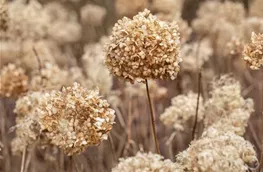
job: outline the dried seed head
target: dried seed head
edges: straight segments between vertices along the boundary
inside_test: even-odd
[[[209,128],[198,141],[193,141],[188,149],[182,152],[177,155],[177,162],[183,167],[185,171],[191,171],[196,172],[200,171],[207,172],[219,172],[224,171],[245,172],[249,169],[257,168],[258,164],[257,156],[252,144],[244,139],[244,138],[234,134],[231,132],[222,132],[213,128]]]
[[[251,43],[245,46],[244,49],[244,53],[243,51],[244,56],[244,60],[247,62],[251,69],[256,70],[257,70],[261,67],[259,66],[263,66],[263,34],[255,34],[253,31],[251,38]]]
[[[244,47],[244,45],[243,41],[236,37],[232,37],[230,42],[227,43],[227,56],[229,57],[238,58],[236,57],[241,57]]]
[[[146,8],[144,11],[139,13],[131,19],[125,17],[117,22],[113,28],[113,31],[106,49],[106,60],[105,62],[111,73],[119,77],[123,78],[132,82],[137,81],[142,82],[146,79],[175,79],[180,68],[178,64],[182,61],[179,55],[180,49],[179,51],[180,42],[178,28],[177,24],[173,23],[167,23],[159,20],[149,12]]]
[[[240,83],[230,76],[228,75],[223,75],[217,80],[213,81],[212,86],[211,97],[205,104],[205,120],[204,118],[205,129],[212,125],[216,128],[220,128],[222,130],[227,130],[234,132],[239,135],[243,135],[249,118],[251,114],[254,110],[254,104],[252,99],[244,99],[241,95],[241,87]]]
[[[149,153],[143,153],[139,152],[133,157],[129,157],[125,159],[126,158],[120,158],[120,161],[118,165],[112,169],[112,172],[118,172],[122,171],[129,172],[135,172],[133,171],[140,172],[166,172],[183,172],[183,169],[177,164],[172,162],[171,160],[167,159],[164,160],[164,157],[161,156],[157,154]]]
[[[66,154],[70,156],[79,153],[83,152],[88,146],[92,146],[100,144],[102,140],[108,139],[107,138],[108,133],[112,128],[114,122],[115,114],[114,110],[110,109],[108,104],[106,100],[100,98],[98,94],[98,90],[88,90],[82,87],[78,83],[74,83],[73,87],[65,87],[60,91],[54,91],[49,94],[49,99],[40,106],[39,111],[41,117],[40,121],[42,130],[47,130],[46,134],[53,144],[58,146],[64,150]]]
[[[88,78],[92,81],[92,85],[93,85],[100,88],[101,93],[106,94],[110,92],[113,84],[113,79],[104,63],[105,57],[105,55],[103,51],[103,46],[106,41],[108,41],[108,37],[102,37],[98,43],[89,44],[85,46],[85,52],[83,56],[82,55],[82,60],[84,68],[84,72],[85,71]]]
[[[183,60],[181,67],[182,67],[182,70],[192,72],[196,72],[203,66],[205,62],[209,60],[210,56],[211,56],[213,51],[210,43],[208,39],[206,39],[200,42],[194,42],[190,44],[184,44],[182,47],[181,52],[181,56]]]
[[[28,90],[28,78],[25,74],[25,71],[21,68],[16,67],[14,64],[9,64],[3,68],[0,73],[0,96],[9,97],[17,97]]]
[[[47,96],[48,95],[42,92],[28,92],[25,96],[21,97],[16,101],[16,105],[14,111],[17,114],[16,119],[16,137],[13,139],[12,144],[12,152],[15,154],[22,153],[22,152],[26,145],[29,148],[34,143],[38,140],[39,143],[43,143],[47,141],[44,138],[40,139],[41,132],[40,128],[39,119],[39,113],[37,113],[37,109],[38,107],[41,103],[46,101]]]
[[[40,90],[44,88],[44,89],[49,90],[58,90],[62,88],[62,86],[69,85],[67,84],[70,78],[69,79],[69,75],[68,71],[61,69],[56,65],[54,64],[49,63],[45,63],[40,70],[40,74],[38,70],[37,73],[38,74],[33,75],[32,79],[31,80],[31,90]]]
[[[171,127],[171,125],[174,129],[179,130],[183,130],[186,128],[186,124],[194,119],[196,113],[197,99],[197,94],[190,92],[186,95],[179,95],[173,98],[172,101],[172,105],[166,109],[165,108],[165,113],[161,114],[160,119],[166,126]],[[204,115],[203,99],[200,96],[199,104],[198,119],[199,121],[203,119]]]

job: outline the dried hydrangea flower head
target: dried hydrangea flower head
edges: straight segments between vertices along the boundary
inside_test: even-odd
[[[17,67],[13,64],[9,64],[3,68],[0,73],[0,96],[9,97],[16,97],[24,93],[28,90],[28,78],[25,74],[25,71],[21,68]]]
[[[197,99],[197,94],[190,92],[186,95],[179,95],[173,98],[171,102],[172,102],[170,107],[166,108],[164,113],[160,115],[160,119],[167,127],[171,127],[171,126],[176,130],[183,131],[187,127],[187,123],[188,123],[194,119],[196,113]],[[199,121],[203,119],[204,115],[203,99],[200,96],[199,104],[199,108],[198,119]]]
[[[210,43],[208,39],[204,39],[204,40],[199,43],[200,42],[194,42],[190,44],[184,44],[181,49],[181,55],[183,59],[182,65],[181,66],[183,71],[195,72],[199,70],[204,64],[205,62],[209,60],[210,56],[211,56],[213,51]]]
[[[61,69],[56,65],[54,64],[49,63],[45,63],[43,67],[40,70],[40,74],[38,69],[37,73],[32,77],[31,82],[31,89],[34,90],[40,90],[44,88],[50,90],[55,90],[62,89],[60,88],[64,85],[67,85],[69,77],[68,71]]]
[[[254,104],[252,99],[247,99],[245,102],[244,106],[241,108],[236,109],[231,112],[228,116],[220,118],[220,119],[214,122],[210,125],[205,126],[207,127],[211,127],[210,126],[218,130],[228,132],[230,131],[236,134],[241,136],[245,133],[247,125],[248,125],[248,121],[252,113],[253,111],[254,113]]]
[[[159,20],[149,12],[146,8],[144,11],[139,13],[131,19],[125,17],[117,22],[113,28],[111,37],[106,49],[106,58],[105,62],[112,74],[125,79],[131,82],[137,81],[142,82],[146,79],[175,79],[180,68],[178,64],[182,61],[179,55],[180,38],[179,35],[177,23],[167,23]]]
[[[99,88],[102,94],[106,94],[110,92],[113,84],[113,80],[112,75],[110,75],[109,71],[105,65],[104,66],[105,55],[103,51],[103,46],[108,39],[108,37],[102,37],[98,43],[89,44],[85,46],[85,52],[83,56],[82,55],[82,60],[84,68],[84,70],[87,76],[92,82],[93,85]]]
[[[219,79],[212,82],[211,98],[205,103],[205,109],[204,114],[205,112],[204,124],[206,128],[212,125],[218,126],[215,128],[220,128],[221,125],[223,131],[226,127],[231,131],[235,132],[236,134],[243,135],[245,131],[245,128],[247,125],[248,120],[251,114],[254,110],[253,106],[254,106],[253,100],[248,98],[249,99],[244,99],[241,95],[241,87],[240,83],[229,75],[222,75]]]
[[[172,162],[171,160],[167,159],[164,160],[164,157],[160,156],[161,155],[150,153],[152,152],[146,153],[138,152],[135,156],[126,158],[120,158],[120,161],[118,165],[112,169],[112,172],[118,172],[122,171],[129,172],[174,172],[183,172],[183,169],[177,164]]]
[[[258,166],[257,156],[252,144],[244,139],[244,138],[234,134],[231,132],[222,132],[213,128],[209,128],[203,135],[200,139],[192,142],[188,149],[182,152],[177,155],[177,162],[183,167],[185,171],[189,171],[198,172],[200,171],[205,172],[219,172],[223,171],[240,172],[245,172]]]
[[[230,42],[227,43],[227,57],[232,57],[234,58],[241,57],[244,47],[244,43],[243,42],[240,38],[234,37],[232,37]]]
[[[244,54],[244,60],[247,62],[251,69],[256,70],[263,66],[263,34],[257,34],[253,32],[251,38],[251,43],[245,46],[244,49],[243,56]]]
[[[83,152],[88,146],[94,146],[100,144],[102,140],[107,139],[107,134],[112,128],[114,122],[115,114],[114,110],[110,109],[108,104],[106,100],[102,99],[98,94],[98,90],[88,90],[82,87],[78,83],[74,83],[72,87],[65,87],[60,91],[54,91],[49,94],[49,99],[41,105],[39,109],[40,116],[41,129],[46,131],[46,134],[53,144],[58,146],[63,149],[66,154],[70,156],[79,153]]]
[[[45,102],[48,95],[43,92],[28,92],[25,96],[21,97],[16,101],[16,105],[14,111],[17,115],[16,118],[16,137],[12,140],[11,144],[12,148],[12,152],[15,154],[22,153],[25,147],[29,147],[37,141],[42,143],[47,142],[43,139],[40,139],[41,133],[39,121],[39,113],[37,113],[37,109],[41,102]]]

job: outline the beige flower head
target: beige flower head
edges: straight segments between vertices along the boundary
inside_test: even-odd
[[[185,171],[198,172],[220,172],[224,171],[239,172],[245,172],[258,166],[258,161],[256,153],[252,144],[241,137],[231,132],[222,132],[213,128],[210,128],[204,132],[202,137],[198,140],[192,142],[188,149],[182,152],[177,155],[177,162],[183,167]]]
[[[66,154],[70,156],[76,154],[83,152],[88,146],[92,146],[100,144],[102,140],[106,140],[108,133],[112,128],[114,122],[115,114],[114,110],[110,109],[108,104],[106,100],[102,99],[98,94],[99,94],[98,90],[88,90],[82,87],[78,83],[74,83],[72,87],[63,88],[62,91],[57,91],[51,92],[47,101],[40,106],[39,112],[41,116],[40,118],[41,127],[43,131],[46,131],[46,134],[53,144],[58,146],[64,150]]]
[[[16,97],[23,93],[25,93],[28,89],[28,78],[25,74],[25,71],[21,68],[16,67],[14,64],[9,64],[3,68],[0,72],[0,96],[9,97]]]
[[[254,110],[254,103],[252,99],[248,98],[246,99],[242,97],[241,92],[241,85],[239,82],[229,75],[222,75],[219,79],[212,82],[211,98],[206,101],[204,113],[205,113],[204,124],[205,128],[212,126],[222,131],[231,131],[239,135],[243,135],[249,119],[251,114]]]
[[[164,124],[164,125],[168,127],[172,127],[176,130],[183,131],[186,127],[187,129],[187,124],[192,123],[196,113],[197,99],[198,95],[196,93],[190,92],[186,95],[179,95],[173,98],[172,97],[171,106],[167,108],[166,108],[164,113],[160,115],[160,119]],[[204,115],[203,99],[204,98],[200,97],[199,104],[199,109],[198,120],[200,121],[203,119]]]
[[[152,15],[149,10],[145,9],[144,11],[139,13],[131,19],[125,17],[117,22],[113,28],[113,31],[106,49],[106,60],[105,62],[111,73],[119,77],[126,79],[132,83],[135,81],[142,82],[146,79],[175,79],[179,70],[180,70],[179,64],[182,60],[179,56],[180,48],[180,39],[178,29],[178,25],[175,23],[168,23],[158,20],[157,17]]]
[[[243,54],[244,56],[244,60],[247,62],[251,69],[256,70],[257,70],[261,67],[259,66],[263,66],[263,34],[257,34],[253,32],[251,38],[251,43],[245,46]]]
[[[174,172],[183,172],[183,169],[177,164],[172,162],[171,160],[167,159],[164,160],[164,157],[160,156],[161,155],[150,153],[152,152],[146,153],[138,152],[135,156],[126,158],[121,158],[119,164],[111,170],[113,171],[111,172],[118,172],[122,171],[129,172]]]
[[[22,97],[21,97],[16,101],[16,105],[14,111],[16,114],[16,137],[12,140],[11,144],[12,152],[13,154],[17,154],[22,153],[25,147],[30,148],[31,148],[31,144],[32,145],[38,141],[38,143],[44,144],[49,141],[44,139],[46,138],[44,137],[40,137],[41,135],[41,130],[39,122],[39,113],[37,113],[37,109],[39,105],[46,101],[46,98],[48,98],[48,94],[46,94],[43,92],[28,92],[27,94]]]

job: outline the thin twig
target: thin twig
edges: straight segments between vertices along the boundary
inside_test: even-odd
[[[25,170],[26,154],[27,152],[27,146],[25,146],[23,150],[22,160],[21,165],[20,172],[24,172]]]
[[[148,100],[150,109],[151,116],[152,130],[154,137],[156,149],[157,153],[160,154],[159,144],[158,142],[156,130],[155,118],[153,109],[152,102],[150,96],[148,83],[147,79],[145,79],[145,83],[146,87]]]
[[[198,117],[199,103],[200,98],[201,86],[201,80],[202,74],[201,69],[200,69],[198,77],[198,93],[197,100],[196,111],[194,124],[192,134],[192,140],[196,139],[195,138],[195,134],[197,125]]]

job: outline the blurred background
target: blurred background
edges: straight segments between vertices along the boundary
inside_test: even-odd
[[[108,172],[117,164],[120,157],[133,156],[140,150],[155,152],[155,147],[150,126],[150,118],[145,86],[139,83],[132,85],[110,75],[104,64],[105,52],[104,48],[114,25],[118,20],[125,16],[130,18],[146,8],[148,9],[161,20],[178,23],[181,37],[181,56],[183,60],[177,79],[173,81],[163,81],[159,80],[150,83],[150,91],[154,104],[154,110],[156,115],[157,133],[162,155],[174,161],[175,155],[184,150],[188,147],[192,139],[193,117],[189,120],[183,131],[177,131],[173,138],[167,142],[174,131],[173,127],[165,126],[158,118],[171,103],[171,99],[180,94],[185,94],[190,91],[198,92],[198,75],[201,70],[201,94],[206,101],[209,97],[210,84],[214,77],[229,73],[241,83],[243,98],[253,98],[255,110],[249,120],[244,138],[253,144],[260,159],[263,129],[261,113],[263,101],[263,70],[251,70],[242,59],[243,46],[250,42],[252,32],[263,33],[263,0],[141,0],[20,0],[2,1],[0,7],[0,68],[3,69],[7,64],[12,63],[23,69],[28,77],[31,90],[45,89],[50,90],[70,85],[75,81],[90,89],[99,87],[101,93],[109,102],[116,113],[116,121],[108,139],[96,147],[90,147],[83,153],[74,157],[75,170],[94,172]],[[1,140],[0,145],[0,171],[15,172],[20,171],[21,155],[17,146],[11,143],[16,136],[15,128],[16,124],[15,104],[18,97],[1,96],[0,115]],[[34,146],[28,153],[26,164],[26,171],[39,172],[60,171],[62,166],[67,167],[68,159],[60,150],[55,147]],[[200,136],[203,130],[203,124],[201,120],[197,126],[198,135]],[[39,77],[45,77],[44,83],[40,83]]]

